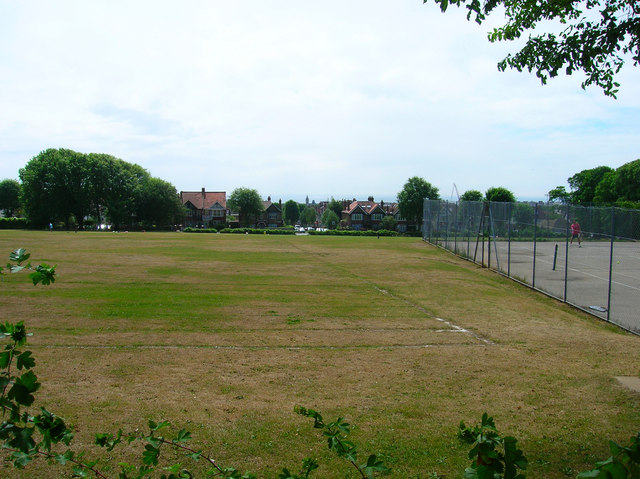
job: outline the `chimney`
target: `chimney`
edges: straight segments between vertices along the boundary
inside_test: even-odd
[[[268,196],[267,201],[270,202],[271,202],[271,198],[272,197]]]

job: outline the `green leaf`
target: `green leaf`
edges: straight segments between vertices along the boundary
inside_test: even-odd
[[[26,369],[32,369],[35,365],[35,360],[32,356],[32,351],[26,351],[19,355],[17,359],[17,367],[19,370]]]
[[[10,253],[9,257],[10,261],[12,261],[17,263],[21,263],[29,259],[30,255],[31,254],[27,253],[25,248],[19,248]]]
[[[14,399],[19,405],[29,406],[33,403],[35,399],[32,393],[39,389],[40,385],[37,381],[37,377],[32,371],[28,371],[16,379],[12,387],[9,391],[8,396],[9,399]]]
[[[191,438],[191,434],[188,430],[183,429],[179,431],[177,436],[174,440],[174,442],[179,443],[188,442]]]
[[[143,453],[143,463],[146,465],[158,465],[159,449],[155,447],[150,444],[147,444]]]

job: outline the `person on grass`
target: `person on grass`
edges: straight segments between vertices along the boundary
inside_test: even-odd
[[[577,220],[574,219],[574,220],[570,227],[571,229],[571,235],[572,235],[571,239],[570,244],[573,244],[573,240],[577,238],[578,244],[580,248],[581,246],[581,228]]]

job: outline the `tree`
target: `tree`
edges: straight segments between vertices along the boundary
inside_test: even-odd
[[[339,224],[340,220],[338,216],[334,211],[330,209],[326,209],[323,214],[321,220],[322,224],[327,228],[331,230],[336,229]]]
[[[509,190],[503,187],[492,187],[487,190],[485,194],[485,198],[487,201],[500,202],[515,202],[516,200],[514,194]]]
[[[506,24],[495,28],[487,35],[490,42],[519,40],[526,31],[532,31],[522,49],[514,54],[510,54],[498,63],[498,70],[503,71],[509,68],[534,72],[543,84],[563,71],[567,76],[580,70],[587,76],[580,86],[598,85],[607,96],[616,97],[619,85],[614,79],[628,58],[634,66],[640,65],[640,6],[636,0],[590,0],[586,2],[541,0],[536,2],[524,2],[513,0],[434,0],[443,12],[452,4],[459,7],[463,5],[468,10],[467,19],[480,24],[496,11],[496,17],[505,16]],[[543,22],[553,22],[563,27],[559,32],[544,32]]]
[[[287,224],[291,225],[295,224],[298,220],[300,216],[300,211],[298,205],[298,203],[293,200],[288,200],[284,206],[284,219]]]
[[[625,164],[619,167],[616,171],[614,182],[618,198],[616,199],[619,201],[630,201],[635,202],[640,201],[640,159],[636,160]]]
[[[567,180],[572,190],[571,194],[571,202],[580,205],[588,206],[594,202],[596,188],[605,175],[607,173],[615,171],[607,166],[600,166],[595,168],[582,170],[581,172],[575,174]]]
[[[335,199],[332,197],[327,206],[327,208],[331,210],[335,213],[338,218],[341,218],[341,214],[344,208],[343,207],[343,202]]]
[[[463,201],[475,201],[473,202],[481,201],[484,199],[482,194],[480,191],[476,190],[467,190],[460,196],[460,200]]]
[[[380,225],[380,229],[392,231],[395,231],[397,226],[397,220],[391,215],[387,215],[381,220]]]
[[[301,214],[300,219],[303,226],[314,225],[317,220],[317,212],[313,207],[309,206],[304,209]]]
[[[570,193],[566,191],[565,186],[558,186],[548,192],[548,198],[549,202],[565,204],[569,203],[570,199]]]
[[[179,222],[183,215],[183,207],[176,189],[171,183],[157,178],[149,177],[138,186],[136,193],[136,210],[137,220],[145,227],[174,225]]]
[[[4,211],[5,216],[9,217],[14,215],[16,211],[20,208],[20,196],[21,186],[18,181],[10,179],[6,179],[0,182],[0,210]]]
[[[439,199],[438,189],[422,178],[415,176],[408,179],[403,188],[398,194],[398,200],[400,213],[402,217],[406,218],[407,224],[415,227],[421,223],[423,215],[424,199]]]
[[[239,215],[239,221],[245,226],[249,226],[252,220],[265,210],[262,201],[262,200],[258,192],[254,189],[240,187],[233,190],[227,202],[227,206],[231,209],[237,211]]]
[[[73,195],[77,194],[82,182],[68,177],[73,169],[69,166],[70,158],[73,158],[79,154],[71,150],[59,149],[47,149],[33,158],[18,172],[22,183],[21,199],[26,215],[33,226],[43,226],[50,222],[63,221],[68,225],[74,202]],[[82,206],[77,202],[74,207],[78,210]]]

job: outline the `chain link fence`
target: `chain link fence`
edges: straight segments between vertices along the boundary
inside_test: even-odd
[[[423,237],[425,241],[445,248],[476,263],[494,270],[630,331],[640,335],[640,211],[608,207],[585,207],[553,204],[478,202],[451,202],[427,199],[424,203]]]

